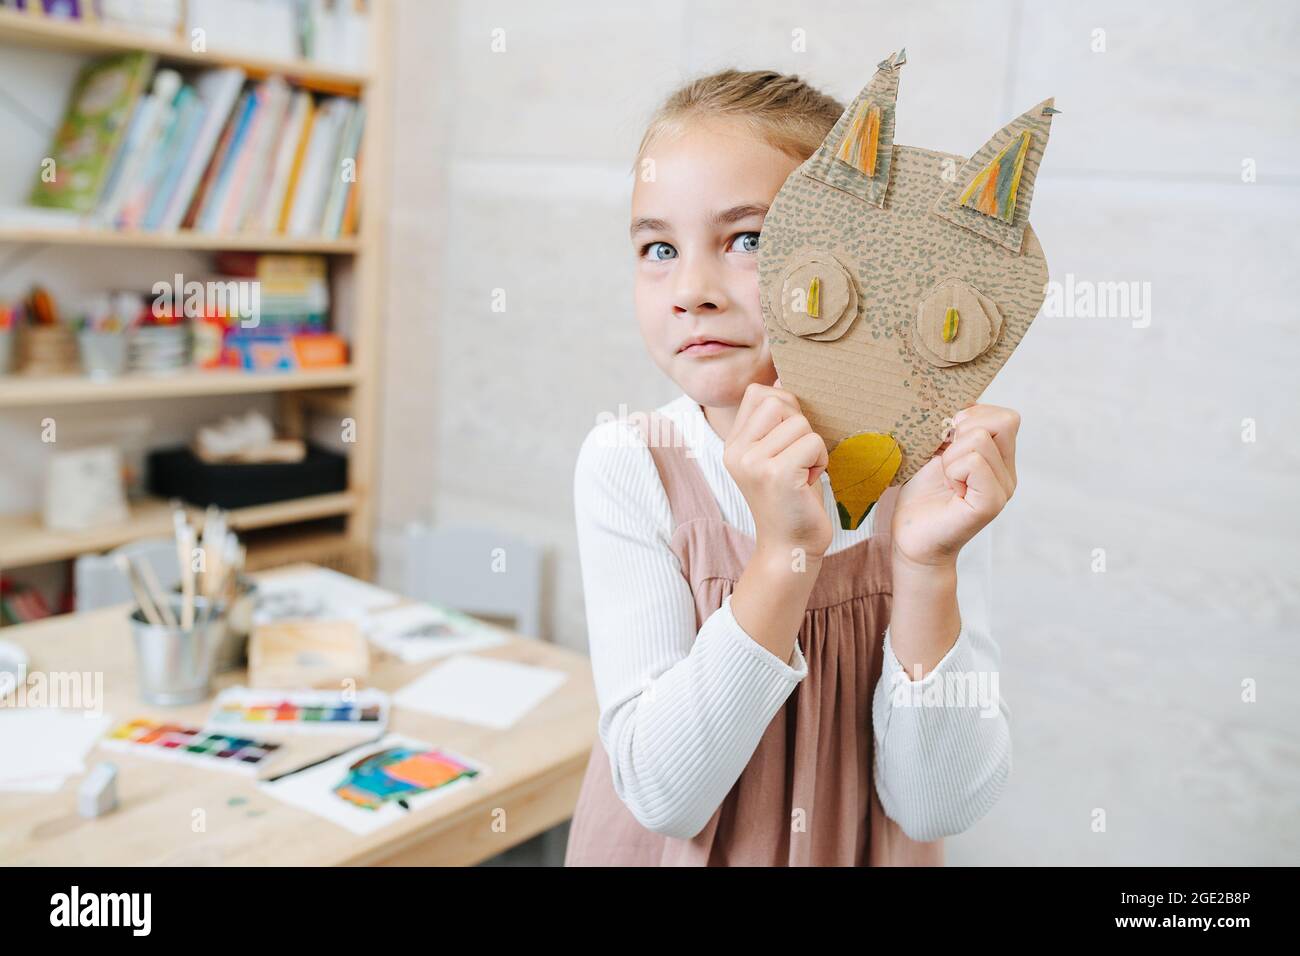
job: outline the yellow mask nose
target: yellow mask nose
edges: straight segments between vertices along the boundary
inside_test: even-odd
[[[861,433],[844,438],[829,454],[827,470],[836,501],[842,528],[846,530],[856,530],[874,505],[889,487],[901,463],[901,449],[893,435],[877,433]]]

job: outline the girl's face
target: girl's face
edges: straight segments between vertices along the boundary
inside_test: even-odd
[[[759,234],[766,211],[798,161],[763,142],[735,120],[711,119],[689,124],[680,134],[661,138],[648,148],[638,169],[632,199],[631,237],[637,260],[635,276],[635,309],[641,333],[654,362],[688,395],[703,407],[737,407],[747,386],[754,382],[771,385],[776,377],[760,313],[757,269]]]

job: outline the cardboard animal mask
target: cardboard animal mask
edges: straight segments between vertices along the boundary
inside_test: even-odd
[[[1043,251],[1028,221],[1035,180],[1056,111],[1050,98],[1008,123],[970,158],[894,144],[895,107],[903,55],[890,55],[840,118],[817,152],[790,175],[765,216],[758,263],[762,311],[777,371],[831,451],[828,471],[844,528],[856,528],[890,484],[906,482],[942,444],[955,412],[976,401],[1019,343],[1044,300],[1048,275]]]

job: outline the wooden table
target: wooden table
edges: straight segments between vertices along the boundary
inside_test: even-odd
[[[494,856],[570,818],[596,733],[598,711],[588,657],[550,644],[513,636],[508,643],[476,654],[562,670],[570,679],[510,729],[501,731],[394,707],[388,730],[448,748],[487,765],[491,772],[372,835],[362,836],[262,792],[253,780],[236,774],[96,748],[86,754],[87,771],[102,759],[118,765],[118,809],[100,818],[84,819],[76,811],[76,792],[83,775],[71,776],[55,794],[0,792],[0,865],[470,865]],[[30,657],[29,672],[103,672],[103,707],[115,724],[140,716],[199,726],[212,703],[164,709],[142,703],[137,693],[127,606],[88,613],[66,615],[0,630],[0,638],[20,644]],[[441,661],[407,664],[373,649],[369,685],[392,692]],[[216,689],[246,682],[243,672],[229,672],[215,679]],[[201,816],[205,825],[199,833],[193,823]]]

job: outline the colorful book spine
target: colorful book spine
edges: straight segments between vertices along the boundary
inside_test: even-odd
[[[357,162],[365,120],[364,104],[357,103],[351,111],[342,135],[338,152],[331,173],[328,197],[322,217],[321,234],[328,238],[336,238],[340,232],[348,194],[355,185],[357,174]]]
[[[204,119],[205,107],[191,88],[185,87],[179,95],[180,111],[177,135],[162,178],[155,191],[142,225],[147,230],[158,230],[175,191]]]
[[[195,227],[200,231],[212,233],[217,231],[225,200],[233,185],[235,170],[259,104],[258,96],[252,93],[246,95],[243,113],[234,124],[234,133],[227,153],[223,159],[211,192],[207,198]]]
[[[237,101],[244,79],[244,73],[235,67],[204,72],[198,79],[194,87],[204,109],[201,126],[186,157],[185,164],[158,227],[168,231],[179,229],[189,216],[214,153],[218,146],[229,117]]]
[[[319,113],[319,108],[309,103],[303,129],[295,152],[283,202],[275,231],[282,234],[287,232],[297,194],[308,149],[315,132],[315,127]]]
[[[303,90],[293,95],[279,140],[274,149],[274,162],[264,193],[250,211],[245,220],[244,229],[261,233],[272,233],[277,230],[281,211],[294,162],[312,106],[311,95]]]
[[[154,68],[155,58],[142,52],[133,52],[95,61],[87,66],[79,75],[49,154],[50,161],[41,163],[30,197],[31,205],[91,213],[100,201],[104,186],[126,138],[129,124]]]

